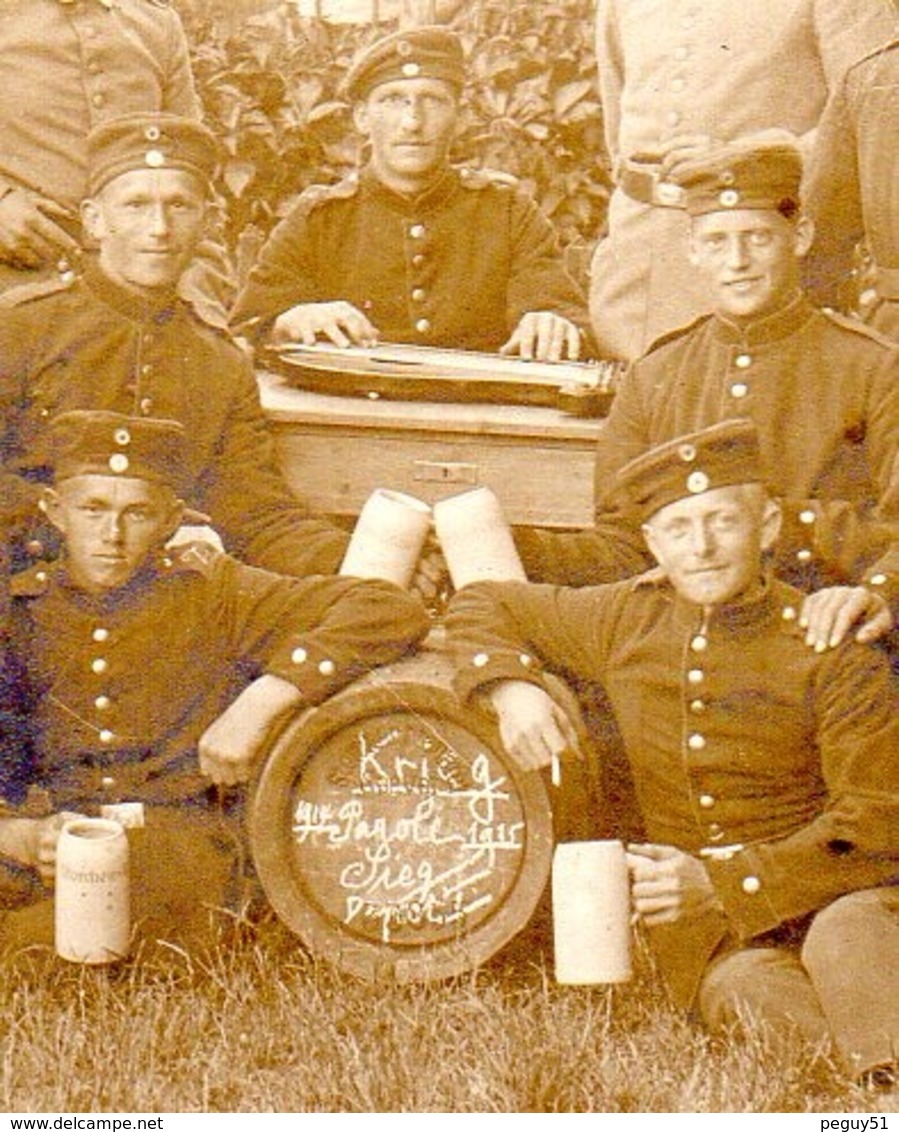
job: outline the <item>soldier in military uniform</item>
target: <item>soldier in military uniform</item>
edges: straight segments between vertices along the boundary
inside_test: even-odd
[[[355,102],[355,121],[370,143],[371,159],[361,171],[335,185],[311,187],[272,234],[237,301],[231,324],[257,339],[269,332],[275,343],[327,340],[337,345],[369,345],[378,340],[462,349],[507,352],[549,361],[580,356],[587,319],[583,296],[563,267],[550,223],[510,179],[491,172],[451,168],[449,154],[457,123],[459,93],[465,78],[463,52],[458,36],[443,27],[421,27],[382,38],[358,58],[346,76],[346,95]]]
[[[751,1017],[781,1031],[794,1028],[815,1045],[833,1039],[849,1073],[887,1086],[894,1080],[899,1039],[899,766],[899,702],[886,658],[878,647],[850,641],[823,653],[807,648],[798,615],[804,596],[765,570],[762,557],[776,539],[781,511],[765,491],[756,429],[738,418],[674,439],[627,464],[616,477],[615,494],[636,515],[658,567],[638,577],[604,586],[569,589],[523,583],[474,583],[454,595],[446,624],[460,694],[493,707],[505,747],[526,770],[569,758],[577,743],[573,726],[550,696],[543,666],[582,688],[584,681],[603,683],[617,715],[631,764],[648,840],[628,846],[633,902],[674,998],[719,1030]]]
[[[284,484],[261,407],[252,364],[226,333],[211,327],[174,291],[192,256],[203,226],[205,205],[219,149],[206,127],[186,117],[136,114],[108,121],[88,137],[89,195],[82,207],[85,226],[98,247],[86,260],[83,272],[17,289],[0,297],[0,398],[6,430],[2,446],[2,496],[0,520],[17,567],[24,553],[39,557],[48,550],[46,536],[29,530],[46,473],[46,425],[59,412],[77,408],[105,409],[138,416],[166,416],[185,425],[191,485],[184,496],[189,507],[209,516],[229,551],[257,565],[297,576],[336,571],[348,542],[347,534],[311,516]]]
[[[880,335],[853,320],[815,308],[800,288],[800,266],[812,240],[813,226],[800,212],[801,161],[796,148],[752,137],[682,164],[676,174],[692,222],[691,257],[696,272],[705,280],[715,312],[659,340],[623,377],[596,450],[596,522],[592,531],[571,535],[523,531],[517,543],[530,579],[580,585],[613,580],[642,571],[649,562],[637,523],[608,500],[606,493],[621,465],[656,444],[738,413],[755,421],[783,515],[783,529],[774,552],[777,573],[811,595],[801,611],[811,647],[825,648],[839,641],[853,624],[866,640],[891,629],[899,602],[899,350]]]
[[[91,130],[121,114],[167,112],[200,120],[201,109],[192,78],[188,46],[179,17],[167,0],[5,0],[0,6],[0,289],[23,284],[73,265],[82,243],[78,209],[87,187],[84,139]],[[232,270],[226,254],[218,244],[207,239],[181,283],[181,291],[199,305],[205,317],[223,323],[225,309],[233,297]]]
[[[822,116],[808,174],[806,192],[809,214],[815,220],[817,236],[809,257],[808,287],[818,301],[844,308],[858,302],[859,244],[863,242],[872,260],[870,267],[874,301],[862,304],[866,321],[899,342],[899,9],[892,0],[882,0],[892,14],[891,25],[884,29],[884,39],[853,66],[835,89]]]
[[[429,623],[421,603],[389,583],[345,578],[288,578],[246,566],[199,543],[173,553],[162,548],[184,510],[178,494],[190,483],[184,429],[177,422],[76,409],[57,418],[52,426],[54,485],[43,489],[42,506],[65,540],[65,556],[54,565],[24,571],[14,579],[9,652],[18,659],[27,706],[34,763],[21,767],[30,789],[25,817],[10,806],[0,821],[0,860],[7,903],[46,895],[44,884],[51,876],[60,811],[94,813],[103,805],[140,801],[147,812],[133,873],[138,916],[168,937],[205,919],[205,906],[232,906],[241,850],[239,811],[223,808],[209,782],[230,785],[246,781],[277,720],[321,701],[373,666],[396,659],[425,635]],[[21,939],[48,919],[45,906],[0,924],[0,939]]]

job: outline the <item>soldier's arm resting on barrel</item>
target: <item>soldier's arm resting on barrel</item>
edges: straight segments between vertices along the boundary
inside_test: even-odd
[[[501,738],[504,748],[525,771],[545,768],[565,754],[577,755],[579,747],[576,730],[565,712],[543,687],[525,681],[500,680],[489,686],[484,692],[496,713]]]
[[[276,725],[294,711],[316,705],[374,667],[400,658],[424,638],[431,624],[421,599],[388,582],[340,577],[289,578],[242,564],[226,556],[214,555],[197,564],[218,590],[218,616],[233,656],[254,667],[260,674],[207,730],[199,743],[200,768],[215,781],[227,785],[248,779]]]
[[[247,781],[278,723],[304,703],[302,693],[293,683],[272,674],[266,673],[252,682],[206,730],[200,739],[198,748],[201,771],[219,785],[232,785]]]

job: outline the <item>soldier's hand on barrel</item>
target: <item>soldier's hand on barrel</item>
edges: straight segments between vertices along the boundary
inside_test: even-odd
[[[556,362],[567,359],[573,361],[579,359],[581,347],[581,336],[579,328],[569,320],[551,311],[538,311],[525,314],[509,339],[500,349],[502,355],[516,354],[525,360]]]
[[[274,324],[271,337],[274,345],[295,344],[312,345],[324,338],[339,347],[357,346],[368,347],[378,342],[378,331],[365,315],[349,302],[339,301],[300,304],[291,308],[279,316]]]
[[[0,259],[23,268],[38,268],[76,250],[77,242],[55,221],[73,218],[68,210],[51,200],[16,188],[0,198]]]
[[[855,627],[855,639],[862,643],[869,643],[888,633],[893,627],[893,616],[885,597],[864,586],[836,586],[823,589],[807,596],[801,608],[799,623],[805,630],[805,643],[819,652],[838,646]]]
[[[271,674],[266,674],[253,681],[205,731],[198,742],[200,770],[219,785],[235,785],[249,780],[256,763],[264,753],[276,724],[303,703],[300,691],[289,682]]]
[[[524,770],[534,770],[549,766],[555,758],[559,759],[566,754],[576,758],[580,757],[577,733],[567,715],[541,686],[524,681],[504,680],[490,686],[488,696],[497,714],[500,733],[504,748]]]
[[[672,846],[648,844],[628,844],[627,849],[627,862],[631,877],[631,893],[635,911],[648,926],[674,922],[682,916],[715,907],[722,907],[703,861]]]

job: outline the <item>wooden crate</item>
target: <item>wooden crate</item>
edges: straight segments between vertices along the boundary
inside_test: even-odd
[[[479,485],[487,485],[497,494],[509,523],[567,529],[592,526],[594,450],[603,421],[573,417],[547,407],[480,404],[409,402],[330,396],[293,387],[282,377],[265,371],[258,374],[263,408],[272,425],[286,478],[297,493],[319,514],[355,517],[373,488],[384,487],[410,493],[430,503]]]

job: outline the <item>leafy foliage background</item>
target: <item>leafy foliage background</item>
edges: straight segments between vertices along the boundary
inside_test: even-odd
[[[363,143],[353,126],[350,108],[339,87],[355,52],[398,26],[396,21],[348,25],[299,15],[294,4],[239,0],[223,5],[210,0],[176,0],[190,40],[195,75],[209,125],[219,134],[227,155],[219,186],[225,209],[227,237],[245,269],[262,239],[308,184],[337,181],[364,157]],[[454,159],[476,167],[487,166],[513,174],[529,189],[556,226],[572,268],[581,275],[604,221],[609,191],[609,177],[602,144],[601,112],[596,92],[592,0],[553,0],[547,4],[516,0],[477,0],[447,5],[456,10],[443,20],[462,35],[470,65]]]

